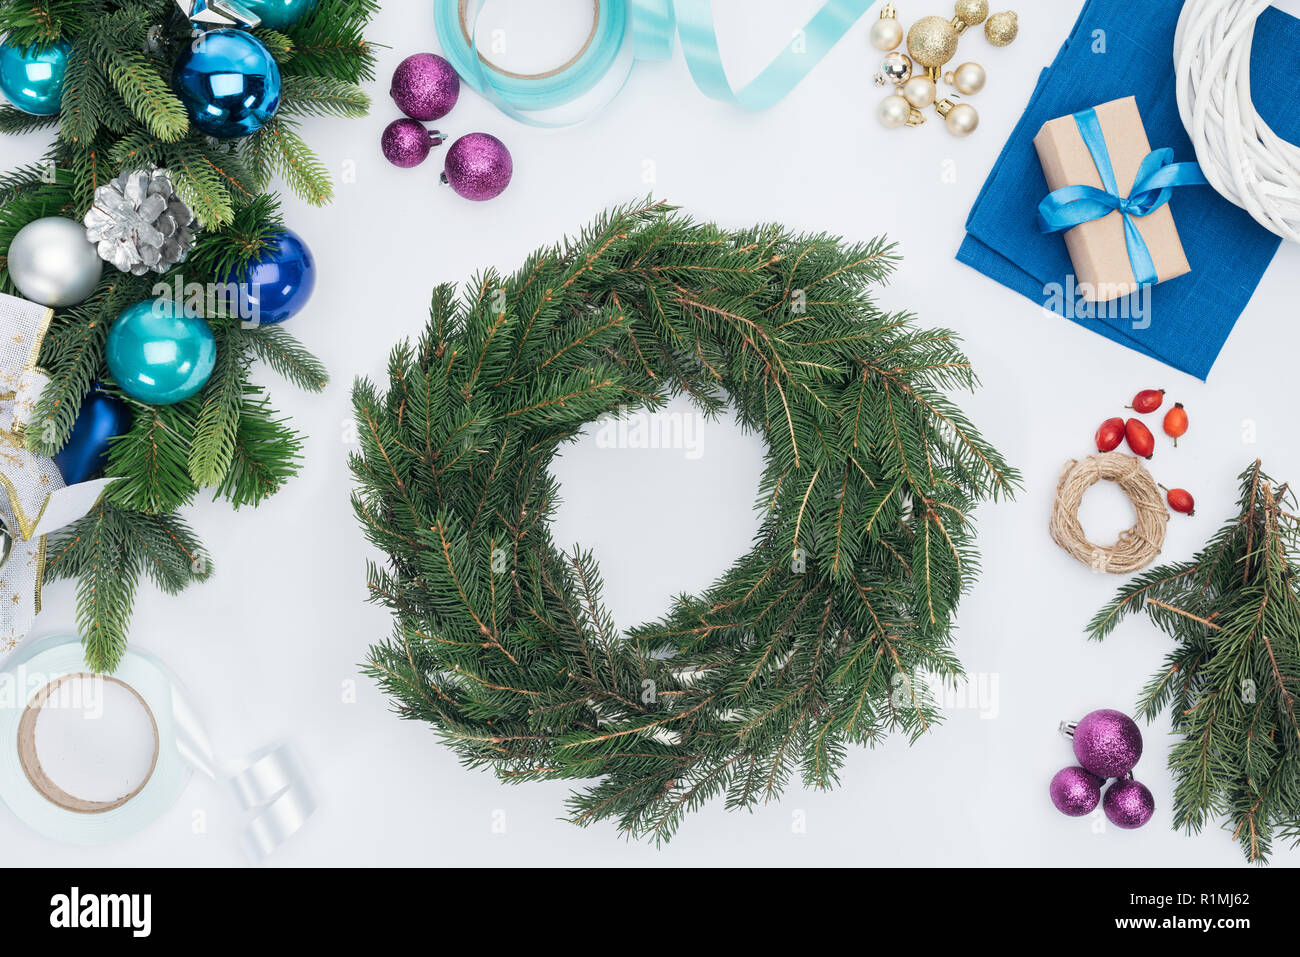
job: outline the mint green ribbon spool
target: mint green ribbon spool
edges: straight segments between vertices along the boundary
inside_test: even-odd
[[[478,39],[479,23],[491,0],[435,0],[435,25],[444,53],[465,82],[511,117],[531,126],[559,128],[583,121],[610,103],[621,92],[637,60],[671,60],[678,36],[689,71],[700,90],[710,98],[751,110],[769,109],[791,92],[872,6],[875,0],[828,0],[800,32],[798,48],[791,42],[755,79],[739,90],[733,88],[723,68],[710,0],[593,0],[593,25],[585,45],[570,61],[546,73],[523,75],[503,69],[482,53]]]

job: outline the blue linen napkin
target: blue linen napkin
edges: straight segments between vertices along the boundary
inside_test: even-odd
[[[1074,29],[1051,66],[1042,72],[1036,90],[973,207],[958,259],[1024,296],[1104,336],[1204,380],[1282,241],[1207,186],[1177,189],[1170,205],[1192,272],[1115,303],[1091,306],[1071,296],[1073,269],[1062,235],[1041,235],[1036,220],[1037,205],[1049,192],[1033,142],[1044,122],[1129,95],[1136,96],[1152,148],[1173,147],[1176,161],[1193,161],[1196,156],[1178,114],[1173,66],[1173,39],[1183,0],[1144,0],[1136,17],[1132,0],[1087,0]],[[1271,6],[1257,23],[1252,56],[1252,90],[1257,110],[1277,134],[1291,142],[1300,142],[1300,86],[1296,79],[1296,51],[1300,49],[1300,21]],[[1104,52],[1093,52],[1104,41]]]

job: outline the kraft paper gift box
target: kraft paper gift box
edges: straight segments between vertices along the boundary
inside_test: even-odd
[[[1140,289],[1126,242],[1124,216],[1117,210],[1100,219],[1078,225],[1064,234],[1082,297],[1091,302],[1105,302],[1128,296]],[[1080,185],[1104,189],[1102,177],[1073,114],[1044,123],[1034,142],[1049,188],[1053,191],[1069,186]],[[1129,197],[1143,160],[1152,152],[1135,97],[1131,96],[1095,106],[1121,196]],[[1149,215],[1132,219],[1151,253],[1159,283],[1182,276],[1191,271],[1168,203]]]

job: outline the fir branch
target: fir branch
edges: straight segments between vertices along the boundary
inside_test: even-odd
[[[152,135],[164,142],[176,142],[188,132],[189,124],[184,106],[147,56],[137,50],[124,48],[112,40],[97,36],[93,42],[93,49],[108,81],[136,117]]]
[[[229,500],[236,509],[249,504],[255,505],[279,490],[287,480],[297,474],[301,461],[302,440],[300,435],[287,427],[285,419],[276,417],[268,402],[257,388],[249,387],[245,391],[246,396],[240,411],[230,466],[217,490],[217,494]]]
[[[1170,765],[1175,781],[1175,825],[1196,833],[1215,817],[1226,817],[1248,861],[1265,861],[1277,836],[1296,842],[1300,837],[1300,731],[1294,696],[1300,683],[1300,525],[1289,490],[1276,486],[1257,462],[1242,474],[1239,516],[1225,524],[1191,563],[1159,567],[1131,581],[1093,620],[1088,628],[1093,639],[1107,638],[1124,618],[1141,613],[1176,642],[1163,667],[1142,691],[1138,712],[1149,721],[1167,709],[1180,740],[1170,752]]]
[[[108,95],[108,86],[104,75],[87,44],[79,41],[69,52],[68,65],[61,101],[59,138],[72,145],[92,143],[100,127],[102,106]]]
[[[356,85],[331,78],[299,75],[290,75],[283,78],[283,90],[280,110],[283,115],[302,116],[333,116],[349,118],[364,117],[370,110],[370,98]]]
[[[242,405],[247,364],[246,349],[242,332],[237,324],[228,321],[219,327],[217,363],[202,393],[202,404],[196,419],[194,436],[189,451],[189,474],[198,487],[219,485],[229,468],[234,452]]]
[[[0,134],[20,135],[47,129],[60,123],[58,115],[42,115],[30,114],[6,104],[0,107]]]
[[[328,383],[328,374],[323,364],[294,337],[279,325],[269,325],[247,331],[245,339],[258,358],[265,362],[280,375],[305,391],[321,393]]]
[[[297,124],[291,118],[278,116],[268,122],[246,141],[244,155],[250,169],[262,184],[272,171],[281,175],[298,196],[313,205],[321,206],[329,203],[333,197],[333,189],[328,172],[297,131]]]

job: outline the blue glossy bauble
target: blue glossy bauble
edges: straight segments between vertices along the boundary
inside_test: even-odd
[[[110,438],[124,434],[129,430],[132,418],[129,406],[115,396],[97,390],[91,392],[82,403],[67,443],[53,458],[67,485],[79,484],[101,475],[107,465]]]
[[[317,4],[317,0],[241,0],[241,5],[261,19],[263,27],[279,30],[292,26],[312,12]]]
[[[256,132],[274,115],[279,106],[281,93],[281,73],[272,54],[255,36],[237,29],[222,29],[208,32],[183,49],[174,66],[172,80],[175,91],[186,107],[194,124],[205,134],[221,139],[240,138]]]
[[[171,299],[145,300],[129,307],[120,314],[108,334],[105,351],[108,367],[118,386],[132,397],[150,405],[164,405],[179,402],[197,393],[207,381],[215,365],[216,347],[213,334],[204,320],[190,313]]]
[[[241,319],[259,324],[277,324],[295,315],[306,305],[315,287],[316,273],[312,254],[303,239],[291,230],[285,229],[271,238],[269,248],[252,261],[246,270],[238,270],[230,275],[226,281],[238,284]]]
[[[62,40],[42,50],[35,45],[25,48],[14,46],[8,43],[0,44],[0,90],[15,107],[30,114],[51,115],[59,113],[71,46]]]

